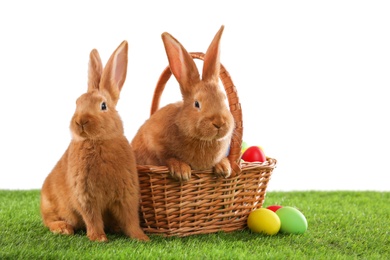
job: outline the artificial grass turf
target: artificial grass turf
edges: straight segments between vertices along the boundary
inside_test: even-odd
[[[156,235],[150,235],[151,241],[146,243],[133,240],[121,235],[108,234],[109,243],[90,242],[83,231],[73,236],[56,235],[51,233],[42,225],[39,209],[40,190],[22,191],[0,190],[0,259],[390,259],[390,192],[364,192],[342,191],[322,192],[316,191],[294,192],[267,192],[264,207],[275,204],[296,207],[304,214],[308,222],[308,230],[302,235],[291,235],[279,233],[273,236],[252,233],[248,230],[237,231],[230,233],[220,233],[192,236],[181,238],[176,237],[166,238]]]

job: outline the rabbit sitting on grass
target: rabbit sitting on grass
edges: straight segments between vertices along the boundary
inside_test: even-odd
[[[70,123],[72,139],[67,149],[52,171],[45,180],[41,191],[41,212],[44,224],[54,233],[69,234],[74,234],[75,230],[86,228],[88,238],[93,241],[108,241],[105,230],[117,232],[121,231],[126,235],[132,238],[145,241],[149,240],[140,227],[139,212],[139,185],[135,158],[132,148],[124,134],[123,124],[116,108],[120,92],[126,79],[128,56],[128,43],[124,40],[113,53],[104,68],[97,50],[91,50],[88,74],[88,91],[77,99],[75,112]]]

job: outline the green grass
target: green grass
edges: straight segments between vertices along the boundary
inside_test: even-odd
[[[39,198],[40,194],[39,190],[25,191],[0,190],[0,259],[203,259],[346,259],[390,259],[390,192],[351,192],[347,191],[327,192],[308,191],[304,192],[268,192],[264,206],[275,204],[297,207],[308,219],[308,230],[302,235],[288,235],[280,233],[274,236],[270,236],[252,233],[248,230],[238,231],[230,233],[220,233],[179,238],[175,237],[167,238],[155,235],[150,235],[151,241],[146,243],[135,241],[120,235],[108,235],[109,243],[90,242],[83,231],[73,236],[56,235],[51,233],[42,225],[39,209]]]

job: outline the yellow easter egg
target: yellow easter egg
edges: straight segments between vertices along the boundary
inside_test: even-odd
[[[261,208],[253,211],[249,214],[247,221],[248,228],[253,232],[257,233],[261,233],[269,235],[274,235],[278,233],[280,229],[281,225],[281,223],[280,219],[277,214],[273,211],[269,209],[265,208]]]

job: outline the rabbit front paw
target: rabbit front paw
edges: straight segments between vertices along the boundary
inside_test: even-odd
[[[149,237],[142,232],[137,233],[139,234],[134,234],[132,237],[140,241],[149,241],[150,239]]]
[[[103,242],[107,242],[108,240],[106,235],[104,234],[96,234],[92,233],[94,234],[89,234],[87,235],[90,240],[92,241]]]
[[[218,163],[214,166],[214,173],[217,177],[228,178],[231,174],[232,171],[230,163],[228,159],[228,158],[225,157]]]
[[[174,158],[171,158],[167,160],[167,166],[171,175],[174,179],[178,180],[181,182],[188,181],[191,177],[191,168],[188,164],[178,160]]]

